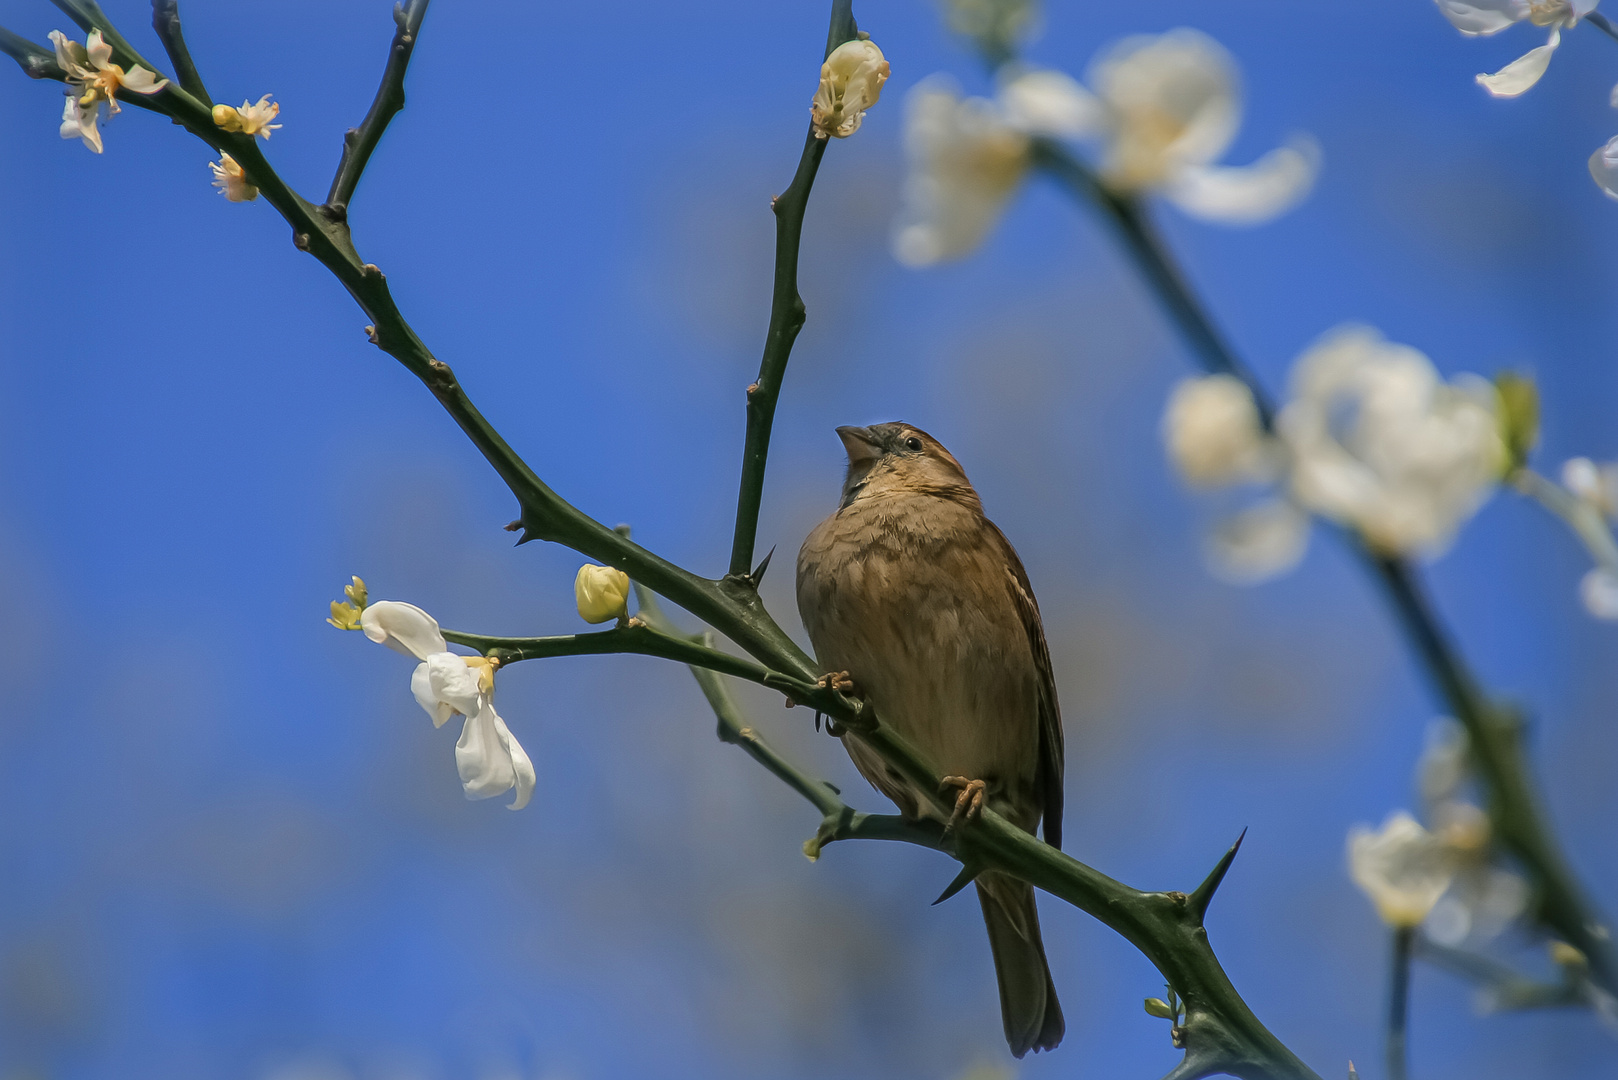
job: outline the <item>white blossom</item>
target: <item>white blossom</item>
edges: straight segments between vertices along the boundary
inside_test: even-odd
[[[596,624],[627,616],[627,602],[630,589],[630,580],[627,574],[617,569],[598,565],[586,564],[579,569],[575,582],[576,601],[579,614],[587,622]]]
[[[1544,74],[1555,50],[1559,47],[1562,30],[1570,28],[1595,9],[1599,0],[1436,0],[1439,9],[1462,34],[1469,36],[1490,36],[1522,21],[1550,30],[1547,43],[1534,48],[1493,74],[1478,74],[1475,80],[1495,97],[1516,97],[1535,85]]]
[[[903,205],[894,236],[894,256],[906,266],[925,266],[960,257],[975,249],[999,218],[1029,164],[1029,136],[1011,125],[998,105],[983,98],[960,98],[954,83],[945,76],[932,76],[916,85],[906,97],[904,139],[910,170],[903,189]]]
[[[1162,422],[1162,432],[1169,457],[1187,483],[1196,487],[1216,487],[1248,480],[1262,480],[1274,475],[1274,448],[1263,429],[1259,410],[1249,387],[1231,374],[1217,374],[1180,380],[1171,392]]]
[[[242,202],[256,199],[260,190],[249,182],[241,166],[228,154],[221,153],[220,161],[208,163],[214,175],[213,185],[231,202]]]
[[[274,130],[280,129],[283,125],[269,123],[279,115],[280,105],[268,99],[273,95],[267,94],[261,97],[257,103],[250,103],[245,100],[240,108],[220,104],[213,107],[211,115],[215,124],[226,131],[258,136],[268,140]]]
[[[1286,498],[1267,500],[1226,517],[1216,523],[1204,542],[1207,566],[1218,579],[1237,585],[1257,584],[1284,574],[1296,566],[1307,549],[1310,519],[1307,514]]]
[[[1391,927],[1409,929],[1421,924],[1447,890],[1454,875],[1454,859],[1448,847],[1403,810],[1390,815],[1378,832],[1363,825],[1351,829],[1348,839],[1348,862],[1352,879],[1373,902],[1381,919]]]
[[[65,139],[80,138],[92,152],[103,153],[103,143],[97,127],[101,115],[111,117],[121,111],[115,96],[120,89],[149,96],[168,86],[168,80],[137,64],[126,71],[111,60],[114,50],[104,40],[100,30],[91,30],[84,45],[71,40],[59,31],[50,31],[49,38],[54,45],[56,62],[63,71],[69,87],[59,134]]]
[[[1618,517],[1618,462],[1597,463],[1586,457],[1575,457],[1563,463],[1561,477],[1564,486],[1574,495],[1597,511],[1604,517]]]
[[[1138,35],[1119,41],[1093,60],[1086,77],[1094,92],[1093,125],[1084,133],[1103,139],[1102,178],[1112,189],[1127,192],[1156,191],[1198,219],[1231,224],[1251,224],[1269,220],[1296,205],[1312,187],[1319,168],[1319,148],[1312,138],[1299,137],[1244,167],[1214,165],[1228,148],[1240,126],[1241,106],[1238,67],[1220,43],[1196,30],[1181,28],[1159,35]]]
[[[455,751],[457,769],[468,799],[485,799],[516,789],[509,809],[521,809],[530,800],[537,781],[531,761],[493,706],[494,664],[483,658],[450,653],[436,620],[419,608],[402,602],[380,601],[365,607],[359,619],[366,637],[419,661],[410,681],[413,694],[438,727],[457,714],[466,718]]]
[[[1579,590],[1581,601],[1589,614],[1596,618],[1609,621],[1618,621],[1618,574],[1605,567],[1596,567],[1588,571],[1581,580]]]
[[[867,40],[846,41],[828,55],[821,68],[820,82],[811,107],[812,130],[818,138],[846,138],[859,129],[865,112],[877,103],[883,85],[890,75],[890,65],[874,42]]]
[[[1369,543],[1385,553],[1441,553],[1458,529],[1489,497],[1506,459],[1497,428],[1495,391],[1489,383],[1470,375],[1445,383],[1426,356],[1411,347],[1390,343],[1368,327],[1344,327],[1330,333],[1299,358],[1292,375],[1293,397],[1278,416],[1277,427],[1291,454],[1290,490],[1301,505],[1359,531]]]
[[[1618,135],[1591,154],[1588,165],[1592,178],[1600,189],[1610,198],[1618,200]]]

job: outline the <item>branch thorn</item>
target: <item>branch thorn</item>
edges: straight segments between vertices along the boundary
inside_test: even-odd
[[[958,893],[974,880],[980,872],[979,868],[974,867],[969,864],[964,864],[958,874],[931,905],[935,906],[949,899]]]
[[[1202,924],[1206,912],[1215,892],[1222,882],[1241,846],[1248,829],[1244,828],[1237,840],[1224,855],[1205,879],[1190,895],[1187,902],[1189,909],[1196,918],[1198,925]]]
[[[753,571],[744,578],[747,584],[756,592],[760,585],[777,547],[773,546]]]

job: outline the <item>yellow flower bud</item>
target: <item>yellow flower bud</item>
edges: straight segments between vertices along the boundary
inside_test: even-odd
[[[625,617],[627,613],[627,602],[630,586],[630,578],[621,571],[609,567],[587,564],[580,568],[575,583],[576,602],[579,614],[586,622],[597,624]]]
[[[220,104],[214,106],[212,110],[212,118],[215,125],[233,133],[241,131],[241,117],[236,109],[227,105]]]
[[[821,69],[820,83],[812,103],[812,129],[818,138],[836,137],[845,139],[859,128],[865,111],[877,103],[883,85],[889,76],[890,66],[877,46],[869,40],[856,40],[843,43],[827,57]]]

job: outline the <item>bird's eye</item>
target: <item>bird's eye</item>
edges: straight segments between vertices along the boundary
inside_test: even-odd
[[[906,447],[912,451],[919,452],[923,450],[923,443],[919,438],[912,436],[905,440]]]

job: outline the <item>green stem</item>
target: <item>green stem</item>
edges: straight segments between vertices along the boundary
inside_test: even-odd
[[[1585,16],[1586,20],[1614,39],[1618,39],[1618,29],[1600,12],[1592,11]]]
[[[791,351],[806,318],[806,308],[798,290],[797,273],[802,230],[810,192],[829,139],[817,136],[811,127],[791,185],[771,202],[776,221],[776,246],[771,314],[759,375],[747,391],[747,422],[729,576],[734,579],[751,581],[766,467],[775,411]],[[836,0],[832,11],[826,55],[845,42],[856,38],[858,30],[851,9],[852,0]]]
[[[1393,929],[1389,1003],[1385,1048],[1388,1080],[1408,1080],[1407,1049],[1408,1001],[1412,945],[1415,933],[1414,928],[1401,927]]]
[[[191,56],[183,35],[177,0],[152,0],[153,14],[153,27],[168,54],[176,78],[184,90],[203,104],[211,107],[213,103]]]
[[[370,157],[391,120],[405,105],[404,78],[430,0],[409,0],[408,4],[397,4],[394,11],[396,27],[383,77],[370,109],[358,129],[349,129],[345,136],[343,152],[325,205],[330,211],[346,217],[347,208]]]

